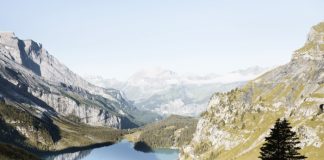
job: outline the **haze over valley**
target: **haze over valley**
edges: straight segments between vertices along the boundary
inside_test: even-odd
[[[106,79],[99,76],[85,76],[85,79],[92,83],[105,88],[115,88],[122,91],[137,107],[164,115],[169,115],[174,114],[188,116],[197,116],[202,112],[206,110],[206,107],[211,95],[215,92],[225,92],[242,86],[249,80],[253,79],[265,72],[268,69],[256,66],[245,69],[234,71],[223,75],[215,74],[210,74],[202,76],[191,74],[179,74],[170,70],[160,68],[156,68],[141,70],[135,73],[125,81],[122,81],[114,79]]]

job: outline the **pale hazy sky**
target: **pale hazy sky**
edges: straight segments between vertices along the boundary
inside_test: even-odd
[[[157,66],[183,73],[191,72],[200,74],[209,73],[222,73],[251,66],[272,66],[288,62],[293,51],[302,46],[306,39],[307,34],[311,26],[324,20],[324,0],[206,0],[74,0],[57,0],[53,1],[37,0],[0,0],[0,31],[14,31],[18,37],[25,39],[32,39],[40,43],[53,55],[77,73],[83,75],[87,74],[98,75],[108,78],[114,77],[123,79],[138,70],[144,68],[149,68]]]

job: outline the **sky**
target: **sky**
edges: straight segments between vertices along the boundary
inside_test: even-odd
[[[181,73],[207,74],[212,73],[224,73],[253,66],[270,67],[287,63],[290,59],[293,52],[304,44],[310,27],[324,20],[324,0],[318,0],[189,0],[83,0],[57,0],[53,1],[35,0],[22,1],[18,0],[0,0],[0,31],[13,31],[20,39],[32,39],[43,44],[48,51],[75,72],[81,75],[98,75],[107,78],[125,79],[138,70],[156,67],[165,68]]]

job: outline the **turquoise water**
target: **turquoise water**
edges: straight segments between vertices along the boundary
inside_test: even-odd
[[[157,149],[153,151],[155,152],[146,153],[138,151],[137,151],[133,148],[134,144],[125,140],[122,141],[113,145],[108,146],[99,148],[96,148],[89,150],[80,151],[71,153],[67,153],[56,155],[49,156],[45,159],[47,160],[177,160],[179,152],[178,150],[170,149]]]

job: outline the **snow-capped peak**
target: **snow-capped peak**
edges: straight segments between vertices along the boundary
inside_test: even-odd
[[[166,69],[162,69],[164,68],[156,67],[158,68],[144,69],[143,69],[139,71],[132,75],[129,79],[137,79],[148,78],[152,78],[154,79],[158,77],[161,78],[165,79],[166,78],[172,78],[177,76],[177,74],[173,71]]]

